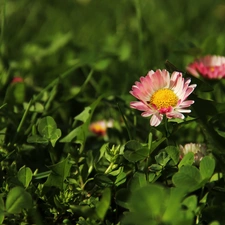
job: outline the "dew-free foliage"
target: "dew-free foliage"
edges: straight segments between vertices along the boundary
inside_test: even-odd
[[[45,186],[54,186],[60,188],[58,189],[63,189],[65,185],[64,180],[65,182],[65,180],[69,174],[72,164],[69,160],[69,158],[67,158],[62,161],[56,164],[49,166],[48,165],[48,170],[49,168],[51,172],[47,179],[45,183]]]
[[[28,137],[27,141],[29,142],[27,143],[35,143],[44,144],[48,144],[49,142],[49,140],[54,148],[56,142],[61,136],[61,130],[57,128],[57,127],[56,123],[52,117],[48,116],[43,118],[38,122],[38,124],[37,129],[39,134],[34,134]]]
[[[21,209],[28,209],[32,207],[32,199],[31,195],[27,192],[21,187],[13,187],[9,192],[6,199],[5,206],[5,210],[7,213],[14,214],[19,213],[23,210]]]
[[[224,29],[225,7],[223,1],[215,0],[166,1],[162,0],[124,0],[116,1],[84,0],[52,1],[2,0],[0,6],[0,224],[81,225],[225,225],[225,119],[225,81],[224,77],[225,37]],[[181,147],[190,146],[185,151]]]
[[[18,175],[18,180],[22,183],[25,188],[27,188],[29,185],[32,179],[32,174],[33,176],[31,169],[28,167],[21,167],[19,171],[18,172],[17,177]]]

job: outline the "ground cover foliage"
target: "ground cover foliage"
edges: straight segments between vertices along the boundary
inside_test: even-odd
[[[0,197],[0,223],[5,224],[27,224],[128,225],[179,225],[207,224],[214,225],[225,224],[225,182],[224,178],[225,168],[225,102],[224,98],[225,84],[224,79],[212,80],[194,77],[186,72],[186,66],[196,58],[208,54],[225,55],[224,37],[225,5],[223,1],[134,0],[76,0],[56,1],[1,0],[0,5],[1,14],[0,59]],[[141,116],[139,111],[130,108],[130,102],[135,100],[129,92],[133,84],[149,71],[166,68],[169,72],[180,71],[185,78],[191,77],[191,82],[198,85],[189,98],[196,102],[191,106],[191,113],[185,115],[185,119],[164,119],[158,127],[150,126],[149,119]],[[188,143],[203,143],[207,145],[207,154],[197,162],[193,151],[181,156],[180,146]],[[109,129],[96,127],[94,131],[89,129],[91,123],[104,120],[110,124]]]

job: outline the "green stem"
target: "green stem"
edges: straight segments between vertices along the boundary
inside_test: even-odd
[[[111,170],[114,164],[112,161],[106,170],[105,173],[105,174],[109,173]]]
[[[17,128],[16,133],[13,140],[12,144],[14,144],[15,143],[19,133],[20,133],[21,129],[28,114],[29,110],[31,106],[32,100],[30,100],[30,101],[27,108],[24,113],[20,122]]]
[[[35,174],[32,176],[36,179],[40,179],[48,177],[51,173],[53,171],[50,170],[48,171],[47,171]]]
[[[150,131],[148,138],[148,147],[150,153],[152,142],[152,133]]]
[[[127,122],[125,117],[119,105],[119,103],[117,103],[118,108],[123,119],[126,127],[126,129],[128,133],[129,139],[132,140],[132,136]]]
[[[167,136],[167,139],[169,135],[168,124],[168,120],[166,116],[164,114],[163,119],[165,127],[166,138]]]
[[[87,77],[80,90],[80,92],[84,89],[92,77],[94,70],[92,69],[89,73]]]
[[[9,153],[8,154],[7,156],[6,154],[6,156],[2,158],[0,162],[1,162],[7,159],[8,157],[9,159],[9,156],[14,155],[12,154],[16,153],[16,149],[15,149]]]

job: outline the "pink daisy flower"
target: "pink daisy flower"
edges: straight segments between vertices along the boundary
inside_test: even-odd
[[[12,83],[20,83],[24,81],[22,77],[14,77],[11,82]]]
[[[173,72],[171,76],[167,70],[156,70],[155,72],[151,69],[145,77],[141,77],[139,82],[135,82],[130,93],[131,94],[140,101],[135,101],[130,103],[130,107],[144,112],[141,114],[143,117],[147,117],[151,116],[150,123],[151,126],[158,126],[162,120],[164,114],[168,119],[175,118],[179,118],[184,119],[184,115],[181,113],[189,113],[192,111],[189,109],[185,109],[195,102],[192,100],[186,100],[188,96],[192,93],[196,86],[196,84],[189,85],[191,81],[190,79],[184,80],[182,73],[178,72]]]
[[[195,61],[187,66],[186,70],[191,74],[194,76],[199,77],[200,75],[206,78],[211,79],[218,79],[225,78],[225,57],[213,55],[214,56],[208,55],[207,56],[200,58]]]

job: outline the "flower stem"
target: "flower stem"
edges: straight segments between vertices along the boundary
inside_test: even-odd
[[[166,116],[164,114],[163,119],[165,127],[165,131],[166,137],[169,137],[168,122],[168,120]]]

